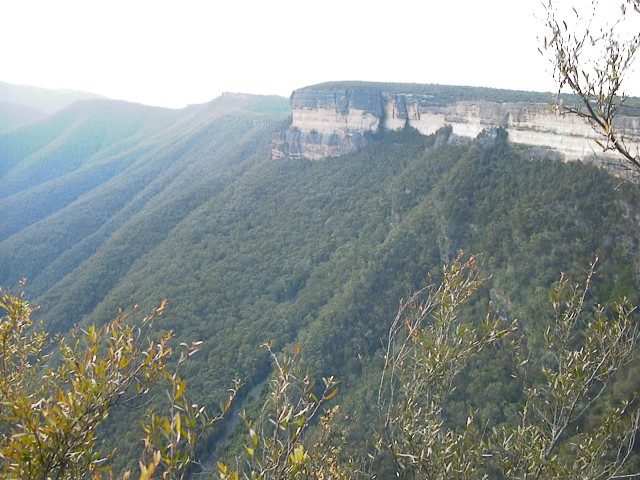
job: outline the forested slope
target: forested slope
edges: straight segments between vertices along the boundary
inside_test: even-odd
[[[176,331],[176,342],[203,340],[202,351],[189,362],[185,373],[196,400],[214,406],[234,378],[243,378],[247,389],[262,382],[271,369],[268,355],[258,345],[275,338],[277,350],[299,342],[314,375],[337,375],[343,382],[340,401],[351,416],[350,428],[357,437],[375,426],[372,415],[382,341],[401,297],[421,285],[460,249],[480,254],[484,272],[494,276],[466,313],[475,316],[491,300],[505,317],[519,319],[523,329],[535,332],[545,322],[546,291],[563,270],[579,279],[596,253],[601,259],[593,295],[602,303],[626,295],[637,301],[640,199],[634,186],[622,184],[594,166],[530,159],[526,150],[509,145],[504,132],[495,139],[455,145],[447,142],[448,131],[426,138],[412,130],[378,134],[370,147],[344,157],[319,161],[270,159],[270,138],[289,113],[285,99],[225,95],[210,104],[176,112],[133,107],[112,109],[113,121],[105,121],[104,105],[89,103],[75,107],[101,113],[63,111],[48,128],[39,123],[0,136],[0,151],[11,169],[2,171],[0,207],[8,215],[1,221],[0,284],[13,286],[23,277],[30,279],[26,290],[40,303],[46,326],[62,332],[75,323],[104,323],[120,308],[136,303],[145,309],[167,297],[169,305],[158,327]],[[508,370],[500,357],[487,360],[485,373],[467,378],[456,405],[464,417],[474,407],[485,421],[504,422],[514,411]],[[138,433],[129,428],[120,443],[137,444]],[[496,407],[481,400],[502,396]],[[72,148],[82,148],[82,158],[74,157]],[[94,138],[100,145],[82,142]]]

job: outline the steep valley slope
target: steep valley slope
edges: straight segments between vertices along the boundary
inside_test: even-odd
[[[0,285],[13,287],[26,276],[26,293],[42,307],[40,314],[48,329],[65,333],[73,324],[105,323],[120,309],[137,303],[145,311],[167,297],[169,308],[156,326],[176,332],[176,343],[203,340],[201,351],[185,366],[194,400],[215,409],[233,378],[242,378],[248,389],[263,382],[272,367],[261,343],[274,339],[279,352],[299,343],[314,376],[336,375],[343,382],[340,397],[352,436],[364,439],[374,427],[373,417],[382,342],[402,296],[421,286],[460,250],[480,254],[484,272],[493,277],[465,313],[476,318],[489,302],[533,332],[543,326],[547,290],[564,270],[578,281],[595,254],[601,257],[593,295],[601,303],[626,295],[637,301],[640,261],[640,196],[634,185],[623,184],[595,166],[533,157],[529,146],[511,143],[504,129],[464,143],[449,142],[451,131],[444,128],[427,137],[411,127],[372,133],[358,150],[318,161],[295,157],[272,158],[272,139],[286,129],[291,107],[283,98],[228,94],[204,105],[173,111],[100,100],[80,102],[41,121],[0,134]],[[509,397],[511,385],[507,368],[497,367],[465,380],[455,406],[462,413],[474,408],[486,422],[503,422],[518,399]],[[112,427],[120,445],[138,446],[140,434],[129,426],[137,413],[124,411]],[[482,401],[497,395],[508,399],[494,409]]]

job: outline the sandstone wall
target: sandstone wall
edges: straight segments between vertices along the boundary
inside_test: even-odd
[[[363,87],[347,89],[341,88],[319,88],[309,87],[293,92],[291,99],[293,117],[291,127],[273,137],[273,158],[302,157],[313,159],[338,156],[355,150],[367,144],[369,134],[383,129],[395,130],[410,126],[429,136],[446,125],[451,125],[453,136],[474,138],[485,129],[499,127],[507,129],[511,142],[554,150],[570,160],[592,158],[595,152],[602,156],[601,150],[593,140],[596,136],[588,123],[574,115],[561,115],[550,104],[518,102],[458,101],[443,105],[434,100],[433,96],[409,93],[387,93],[380,89]],[[620,126],[625,129],[627,143],[636,149],[640,143],[640,120],[636,117],[623,117]]]

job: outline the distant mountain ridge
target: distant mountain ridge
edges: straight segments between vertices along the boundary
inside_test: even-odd
[[[42,111],[27,105],[17,103],[5,102],[0,102],[0,133],[11,129],[17,127],[44,119],[48,115]]]
[[[77,100],[90,99],[104,99],[104,97],[93,93],[69,90],[56,90],[24,85],[16,85],[0,81],[0,132],[42,119],[48,115],[63,109]]]
[[[94,93],[64,89],[51,89],[33,86],[12,84],[0,81],[0,101],[5,102],[29,106],[45,113],[50,114],[60,110],[72,103],[78,100],[85,99],[105,99],[105,97]]]

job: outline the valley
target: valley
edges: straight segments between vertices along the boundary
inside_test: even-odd
[[[439,279],[442,266],[462,252],[477,254],[482,274],[490,279],[463,308],[461,316],[479,325],[489,305],[503,320],[516,320],[534,349],[541,342],[549,317],[548,292],[563,272],[580,283],[591,260],[600,257],[589,302],[606,304],[625,297],[637,305],[640,276],[640,194],[635,184],[621,182],[589,159],[588,128],[545,111],[543,95],[447,87],[419,86],[408,95],[405,85],[327,85],[297,89],[290,102],[282,97],[226,94],[206,104],[171,110],[103,99],[85,99],[0,134],[0,285],[13,289],[26,277],[25,294],[42,309],[37,314],[49,331],[65,334],[75,325],[103,324],[134,304],[146,312],[166,298],[169,305],[155,327],[175,332],[175,344],[203,341],[199,351],[182,370],[194,401],[215,411],[234,377],[245,382],[238,401],[272,373],[271,357],[260,345],[273,339],[276,352],[290,353],[298,346],[313,378],[336,376],[340,381],[341,424],[357,454],[367,454],[377,417],[376,406],[384,342],[402,297]],[[504,425],[518,420],[517,405],[522,400],[505,351],[489,351],[462,372],[444,415],[449,425],[464,427],[468,412],[474,411],[480,425]],[[135,467],[141,433],[131,428],[140,412],[123,408],[105,430],[130,455],[115,465],[117,471]],[[217,450],[221,457],[240,451],[244,432],[232,434],[227,445],[220,445],[214,431],[201,446],[204,459]],[[636,391],[638,366],[636,361],[615,382],[615,392]],[[630,138],[639,139],[638,117],[629,120]]]

